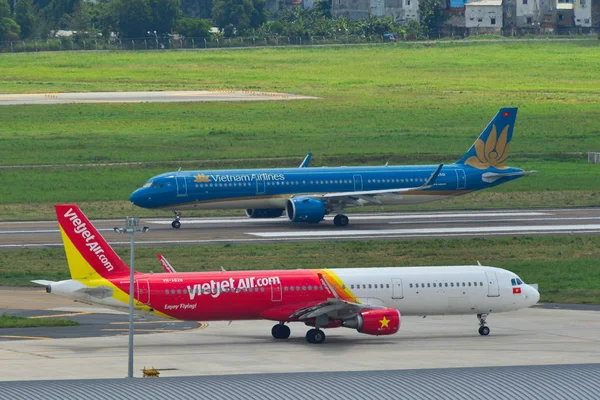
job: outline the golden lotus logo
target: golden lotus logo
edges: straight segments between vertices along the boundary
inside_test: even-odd
[[[476,156],[472,156],[467,159],[465,164],[478,169],[486,169],[490,167],[494,167],[500,169],[506,168],[506,163],[510,147],[510,143],[507,143],[509,124],[502,131],[499,137],[497,136],[496,127],[494,124],[485,144],[481,139],[477,139],[474,145],[476,153]]]
[[[211,182],[210,178],[207,176],[203,174],[197,174],[199,175],[195,175],[195,177],[194,182],[199,183],[206,183]]]

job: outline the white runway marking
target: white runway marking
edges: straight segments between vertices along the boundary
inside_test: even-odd
[[[353,220],[399,220],[450,218],[471,217],[471,218],[490,217],[539,216],[552,215],[548,213],[536,212],[508,212],[504,213],[500,212],[483,212],[481,213],[463,213],[441,214],[419,214],[397,215],[367,215],[361,214],[355,215],[349,214],[349,218]],[[290,221],[285,217],[256,219],[248,218],[240,218],[234,217],[229,219],[224,218],[216,219],[183,219],[185,224],[215,224],[238,223],[253,223],[276,222],[281,223]],[[164,225],[170,225],[173,220],[162,220],[144,219],[145,222],[150,223]],[[334,216],[327,216],[324,220],[333,220]]]
[[[246,234],[267,238],[298,237],[329,237],[334,236],[338,237],[359,236],[398,235],[421,234],[470,234],[489,233],[508,232],[512,233],[523,232],[539,232],[584,231],[595,231],[600,230],[600,225],[595,224],[589,225],[549,225],[527,226],[476,227],[438,228],[404,229],[386,230],[352,230],[342,231],[338,230],[320,231],[273,232],[250,232]]]

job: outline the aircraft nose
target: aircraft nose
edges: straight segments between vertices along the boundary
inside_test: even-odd
[[[146,197],[143,192],[145,192],[141,189],[137,189],[131,194],[130,199],[131,203],[139,207],[144,207],[144,202],[145,204]]]
[[[529,298],[531,302],[531,305],[533,305],[537,304],[540,298],[540,295],[538,291],[533,287],[528,285]]]

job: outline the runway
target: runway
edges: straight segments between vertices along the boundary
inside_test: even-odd
[[[219,101],[260,101],[317,99],[316,97],[282,93],[225,90],[211,91],[168,91],[120,92],[104,92],[70,93],[24,94],[0,94],[0,105],[18,105],[33,104],[38,105],[84,103],[130,103],[153,102],[196,102]]]
[[[533,308],[513,313],[493,314],[487,319],[492,332],[488,337],[478,336],[476,316],[428,317],[404,317],[399,333],[393,336],[377,337],[360,334],[353,330],[344,328],[326,330],[327,340],[323,345],[310,345],[303,336],[308,328],[299,323],[290,324],[292,334],[289,340],[275,340],[270,335],[271,321],[224,322],[210,322],[205,329],[140,335],[135,338],[135,375],[139,377],[143,367],[153,366],[161,371],[161,377],[179,376],[289,372],[353,371],[494,366],[595,363],[600,356],[600,312]],[[112,336],[111,337],[0,341],[0,380],[111,378],[125,377],[127,370],[127,336]]]
[[[538,209],[432,212],[376,213],[369,214],[349,213],[350,225],[343,228],[334,227],[331,216],[319,224],[292,224],[284,217],[272,219],[251,219],[244,217],[202,218],[187,218],[183,214],[181,230],[171,229],[171,219],[160,219],[154,218],[142,219],[142,223],[151,229],[136,239],[137,246],[166,246],[273,242],[345,240],[446,238],[475,237],[496,237],[522,235],[598,235],[600,231],[600,208],[567,208],[563,209]],[[63,247],[56,221],[28,221],[24,222],[0,222],[0,249],[37,248]],[[94,220],[94,224],[113,246],[128,246],[129,242],[112,229],[123,224],[124,220]]]

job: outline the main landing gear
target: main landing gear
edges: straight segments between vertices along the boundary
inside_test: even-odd
[[[333,220],[335,226],[343,227],[348,225],[349,221],[348,217],[342,214],[339,214],[335,216]]]
[[[272,336],[276,339],[285,339],[289,338],[291,332],[289,327],[288,326],[283,324],[284,323],[280,323],[278,324],[273,326],[272,331]]]
[[[478,331],[480,335],[485,336],[489,335],[490,331],[490,328],[486,326],[486,319],[488,315],[489,314],[478,314],[477,317],[479,321],[480,326]]]
[[[289,327],[282,322],[273,326],[271,331],[273,338],[278,339],[288,339],[291,332]],[[309,343],[316,344],[320,344],[324,342],[326,337],[324,332],[321,329],[309,329],[306,335],[306,339]]]
[[[306,340],[310,343],[315,344],[320,344],[324,342],[326,337],[324,332],[322,330],[318,329],[311,329],[307,332],[306,336]]]
[[[177,211],[173,211],[175,215],[175,220],[174,220],[171,225],[173,227],[171,228],[178,229],[181,227],[180,218],[180,213]]]

